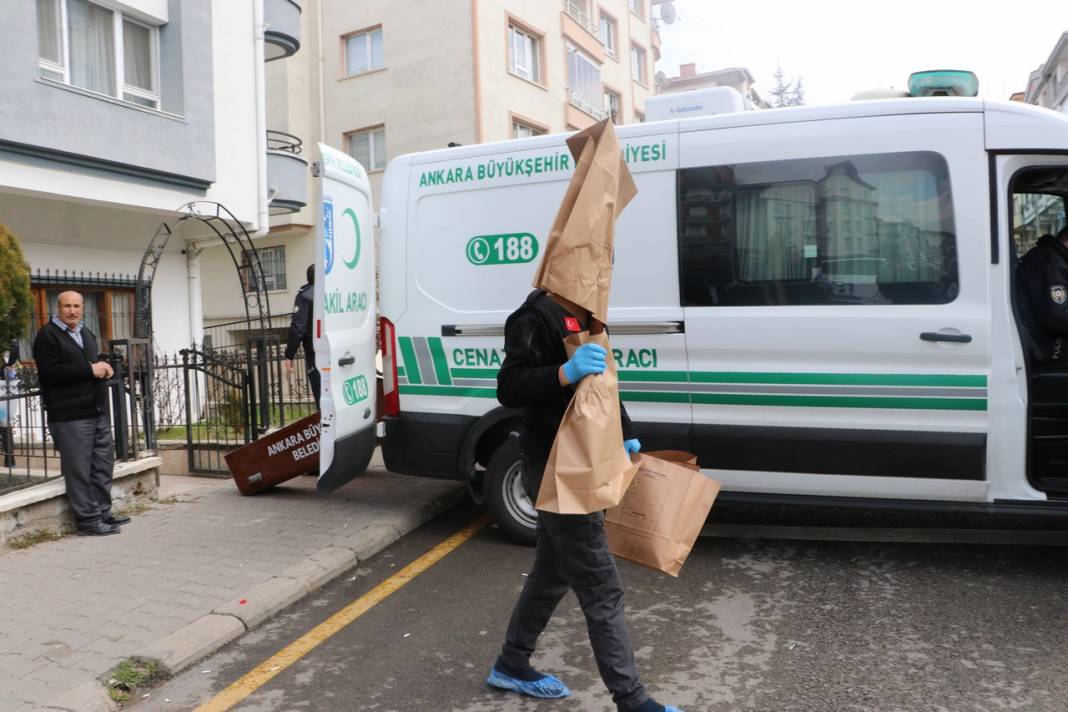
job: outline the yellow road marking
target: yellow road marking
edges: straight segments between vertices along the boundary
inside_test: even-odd
[[[224,712],[243,700],[312,650],[418,576],[474,536],[490,522],[487,516],[482,517],[451,536],[380,584],[287,646],[236,681],[212,699],[197,708],[196,712]]]

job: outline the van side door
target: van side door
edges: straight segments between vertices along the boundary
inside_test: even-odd
[[[729,490],[758,493],[916,499],[984,500],[987,495],[988,382],[990,369],[988,184],[980,113],[964,112],[831,119],[713,129],[694,122],[681,130],[678,192],[678,238],[696,455]]]

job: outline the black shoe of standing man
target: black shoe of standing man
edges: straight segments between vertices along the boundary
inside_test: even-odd
[[[130,517],[121,515],[110,514],[102,519],[103,523],[115,526],[125,525],[131,521]]]
[[[78,534],[84,536],[101,536],[121,533],[119,527],[114,525],[108,524],[101,521],[78,528]]]

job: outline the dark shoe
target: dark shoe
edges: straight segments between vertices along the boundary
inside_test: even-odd
[[[128,523],[132,520],[130,517],[126,516],[110,514],[102,519],[103,523],[110,525],[117,526],[123,525]]]
[[[78,534],[82,536],[103,536],[121,533],[119,527],[101,522],[97,522],[83,527],[78,527]]]

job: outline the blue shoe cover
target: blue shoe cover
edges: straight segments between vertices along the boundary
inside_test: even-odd
[[[565,684],[551,675],[545,675],[537,681],[524,681],[501,672],[494,665],[486,681],[489,685],[502,689],[513,691],[536,698],[549,699],[563,698],[568,696],[572,693]]]
[[[683,711],[678,708],[673,706],[668,705],[664,707],[665,711],[666,712],[681,712]]]

